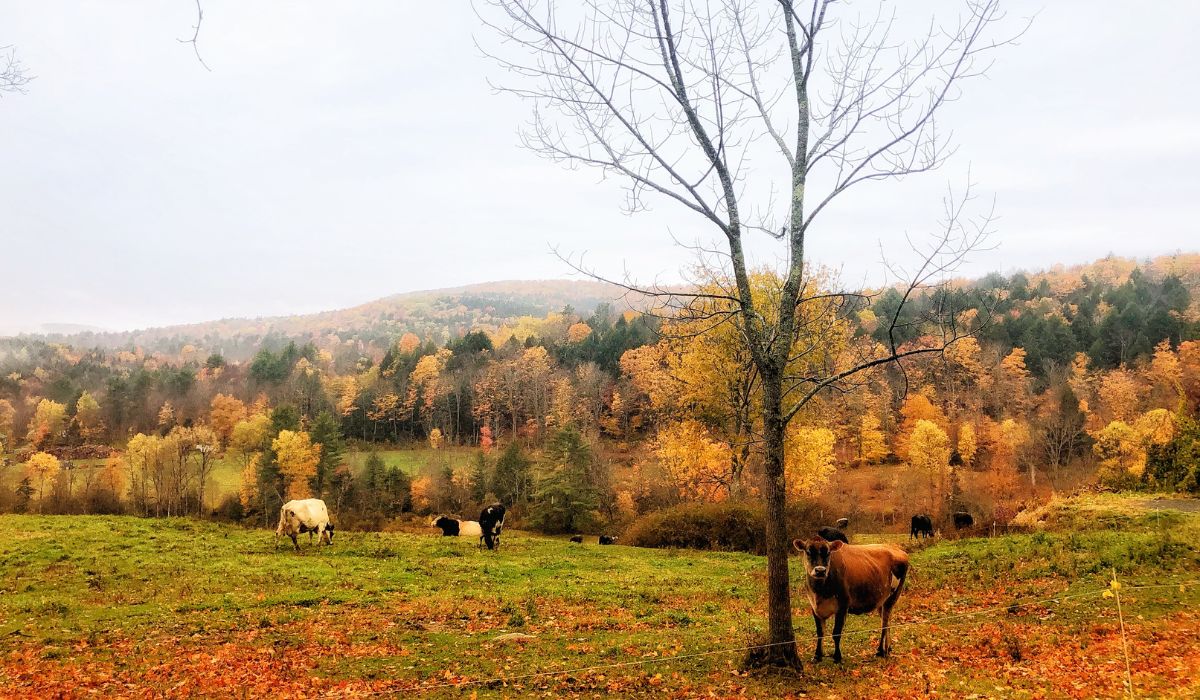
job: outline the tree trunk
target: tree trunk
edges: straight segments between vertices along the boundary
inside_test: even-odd
[[[786,424],[782,414],[782,377],[763,372],[763,395],[762,402],[764,433],[766,514],[766,550],[768,570],[768,647],[762,650],[760,663],[767,665],[800,668],[801,662],[797,653],[792,617],[788,555],[790,546],[786,516],[786,485],[784,469],[784,440]]]

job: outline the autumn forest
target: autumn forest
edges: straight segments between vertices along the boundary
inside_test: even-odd
[[[357,319],[286,334],[269,329],[227,337],[212,329],[166,329],[122,346],[117,339],[17,337],[0,341],[0,435],[5,451],[0,507],[7,512],[185,514],[267,523],[284,499],[314,496],[326,498],[349,526],[381,528],[393,520],[437,512],[470,513],[495,498],[509,506],[520,523],[545,532],[627,532],[647,539],[638,519],[687,504],[752,504],[758,499],[761,468],[755,375],[728,327],[699,332],[707,308],[666,309],[618,300],[575,309],[563,290],[526,299],[526,313],[508,313],[492,299],[448,295],[397,315],[386,333]],[[965,508],[984,521],[1004,523],[1050,493],[1085,486],[1200,492],[1200,318],[1200,257],[1178,255],[1146,261],[1107,258],[1085,266],[958,281],[904,305],[913,322],[896,324],[906,348],[932,344],[919,321],[926,307],[951,304],[966,334],[941,352],[914,356],[858,378],[856,391],[826,393],[805,407],[788,429],[786,466],[792,501],[829,512],[853,512],[885,526],[899,521],[898,502],[916,503],[940,517]],[[823,328],[819,355],[803,361],[831,364],[888,339],[879,335],[900,304],[897,290],[883,288]],[[780,280],[763,271],[755,277],[756,294],[769,295]],[[872,498],[884,487],[906,497]]]

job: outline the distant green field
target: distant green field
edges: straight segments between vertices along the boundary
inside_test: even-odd
[[[274,551],[272,533],[193,520],[79,516],[0,516],[0,696],[40,697],[64,695],[357,696],[373,691],[436,697],[548,695],[780,697],[803,692],[822,697],[924,697],[929,691],[951,697],[1119,696],[1125,668],[1114,601],[1100,595],[1115,568],[1120,578],[1135,690],[1139,696],[1194,697],[1200,690],[1200,585],[1200,520],[1200,514],[1168,510],[1153,514],[1131,498],[1060,504],[1044,532],[916,546],[910,583],[896,610],[895,648],[890,660],[873,658],[878,617],[849,618],[843,666],[807,664],[804,676],[738,672],[743,648],[761,637],[765,562],[752,555],[605,547],[511,531],[500,552],[479,551],[471,541],[401,533],[339,533],[332,548]],[[812,652],[812,627],[797,580],[796,624],[804,657]],[[509,632],[531,635],[520,642],[502,639]]]

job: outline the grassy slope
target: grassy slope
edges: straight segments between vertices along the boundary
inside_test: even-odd
[[[196,521],[101,517],[0,516],[0,689],[0,694],[23,696],[69,692],[273,695],[402,690],[512,674],[645,660],[743,645],[758,632],[763,604],[763,560],[749,555],[570,545],[567,541],[511,532],[501,553],[480,553],[468,542],[421,535],[341,533],[335,546],[302,555],[273,550],[270,533]],[[1171,584],[1200,578],[1200,514],[1145,513],[1116,498],[1063,505],[1047,514],[1049,525],[1077,531],[941,542],[913,552],[915,574],[897,609],[898,623],[912,623],[992,606],[994,613],[898,629],[892,659],[872,658],[878,618],[851,617],[844,667],[807,665],[804,677],[736,673],[740,655],[722,654],[520,681],[508,686],[426,688],[427,696],[516,695],[548,690],[553,695],[657,695],[668,688],[682,696],[701,694],[857,696],[872,692],[919,696],[932,687],[954,697],[975,692],[1002,696],[1119,695],[1123,669],[1114,603],[1097,595],[1114,566],[1120,573],[1138,693],[1188,696],[1200,691],[1192,670],[1200,663],[1200,587],[1133,590],[1135,584]],[[1004,611],[1014,600],[1076,594],[1081,597]],[[496,642],[497,635],[515,630],[536,636],[525,644]],[[796,619],[800,635],[811,635],[812,624],[803,610]]]

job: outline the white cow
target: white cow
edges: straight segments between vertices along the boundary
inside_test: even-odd
[[[318,546],[322,541],[332,545],[334,526],[330,521],[326,504],[320,499],[291,500],[282,506],[279,523],[276,531],[275,542],[277,548],[279,536],[286,535],[290,537],[296,550],[300,550],[297,540],[299,534],[308,532],[312,542],[312,533],[318,533]]]

